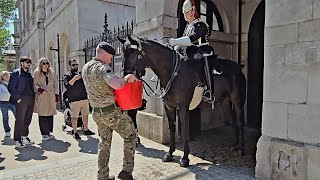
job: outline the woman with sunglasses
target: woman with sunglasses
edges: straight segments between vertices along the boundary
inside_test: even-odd
[[[56,104],[59,98],[58,93],[58,82],[54,71],[51,66],[50,62],[44,57],[39,60],[39,64],[34,73],[34,88],[36,92],[35,104],[34,108],[34,112],[38,114],[39,118],[39,125],[43,140],[47,141],[54,138],[53,131],[53,116],[57,114],[56,111]]]

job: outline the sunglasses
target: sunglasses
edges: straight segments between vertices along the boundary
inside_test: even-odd
[[[33,63],[30,61],[25,61],[25,63],[29,64]]]
[[[77,66],[78,66],[78,64],[73,64],[70,66],[74,66],[72,67]]]
[[[42,65],[49,65],[49,62],[43,62]]]

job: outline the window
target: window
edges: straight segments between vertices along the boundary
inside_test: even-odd
[[[209,25],[210,29],[216,31],[222,31],[223,33],[223,27],[222,20],[217,8],[211,0],[203,0],[199,1],[196,1],[197,8],[200,15],[200,18]]]

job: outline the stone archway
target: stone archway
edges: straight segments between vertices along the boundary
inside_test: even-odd
[[[247,100],[247,127],[261,128],[262,114],[263,92],[263,77],[264,55],[264,38],[265,16],[265,0],[262,0],[256,9],[252,17],[249,29],[248,38],[248,82],[247,95],[248,93]]]

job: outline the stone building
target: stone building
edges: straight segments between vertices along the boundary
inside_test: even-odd
[[[320,133],[318,129],[320,125],[320,98],[319,94],[320,88],[320,0],[292,0],[288,1],[278,0],[201,0],[201,7],[207,11],[199,10],[204,14],[209,15],[205,18],[219,24],[214,26],[210,39],[212,45],[220,56],[238,61],[244,65],[243,70],[248,80],[247,120],[249,126],[258,127],[262,120],[262,135],[257,144],[257,154],[256,177],[263,179],[319,179],[320,175]],[[137,26],[135,31],[137,35],[159,40],[163,37],[174,37],[179,35],[183,26],[180,11],[183,0],[136,0],[136,16]],[[152,103],[152,107],[147,112],[139,114],[139,121],[143,121],[144,126],[149,128],[145,135],[159,141],[166,141],[167,127],[161,103]],[[201,119],[202,127],[210,127],[207,120]],[[207,10],[210,6],[214,10]],[[201,116],[206,114],[202,111]],[[207,18],[212,16],[216,18]]]
[[[200,0],[196,0],[201,16],[210,26],[211,30],[210,43],[220,57],[231,59],[243,65],[243,71],[247,78],[247,88],[246,123],[248,127],[261,128],[262,135],[257,144],[257,155],[256,176],[261,179],[320,179],[320,153],[319,142],[320,132],[318,128],[320,124],[319,117],[320,99],[318,93],[320,89],[319,83],[320,75],[320,0]],[[34,6],[30,3],[27,7],[22,0],[16,2],[20,8],[21,34],[22,41],[19,55],[28,54],[36,60],[41,56],[47,56],[51,59],[56,60],[56,53],[47,50],[51,47],[56,47],[56,33],[60,33],[62,61],[66,70],[66,59],[74,57],[83,58],[82,50],[84,40],[102,32],[103,14],[108,10],[116,13],[108,13],[111,27],[122,21],[130,20],[135,16],[136,24],[133,34],[164,42],[163,37],[179,37],[185,26],[181,12],[183,0],[116,0],[94,1],[77,0],[53,1],[36,1],[36,7],[34,13],[30,13]],[[148,98],[148,106],[146,110],[138,113],[138,121],[139,131],[141,135],[162,143],[168,143],[168,127],[162,103],[158,98]],[[216,107],[214,111],[203,106],[198,116],[200,124],[191,127],[200,131],[215,127],[221,126],[224,119],[231,118],[222,112],[221,107]],[[145,79],[150,80],[154,75],[149,69]],[[113,9],[122,9],[121,14]]]
[[[86,39],[104,31],[102,25],[105,13],[109,14],[109,26],[111,27],[115,26],[120,22],[131,21],[135,14],[135,5],[134,0],[119,1],[101,0],[17,0],[16,5],[19,10],[19,19],[20,21],[18,29],[20,36],[20,47],[18,57],[25,55],[30,56],[33,62],[33,69],[36,65],[38,60],[42,57],[47,57],[53,64],[57,72],[58,68],[58,63],[57,52],[49,49],[52,48],[57,49],[57,35],[59,32],[60,50],[60,61],[61,75],[68,70],[68,60],[74,58],[79,60],[80,65],[84,64],[84,57],[83,46]]]
[[[13,71],[13,69],[16,59],[16,53],[14,49],[6,49],[2,52],[3,68],[2,70],[11,71]]]
[[[246,113],[246,123],[248,127],[261,128],[262,110],[263,72],[264,38],[265,8],[265,1],[257,0],[244,1],[224,0],[200,0],[196,2],[202,19],[210,26],[211,32],[209,39],[210,43],[214,48],[216,53],[221,58],[230,59],[242,64],[244,73],[247,78],[248,88],[248,97],[245,111],[251,113]],[[157,1],[147,0],[136,0],[136,27],[134,31],[136,35],[153,39],[159,40],[163,37],[177,37],[181,36],[185,26],[185,22],[181,11],[184,0],[172,0],[168,1],[164,0]],[[144,136],[151,137],[157,141],[163,143],[168,142],[168,130],[161,100],[154,98],[148,98],[152,103],[147,107],[147,111],[139,113],[139,121],[144,121],[139,124],[149,125],[141,127],[141,132]],[[230,114],[225,114],[220,106],[216,106],[214,110],[202,103],[200,111],[192,118],[194,122],[201,122],[189,125],[197,132],[225,125],[224,121],[230,120]],[[151,79],[154,73],[148,72],[145,80]],[[158,7],[156,9],[150,7]]]

